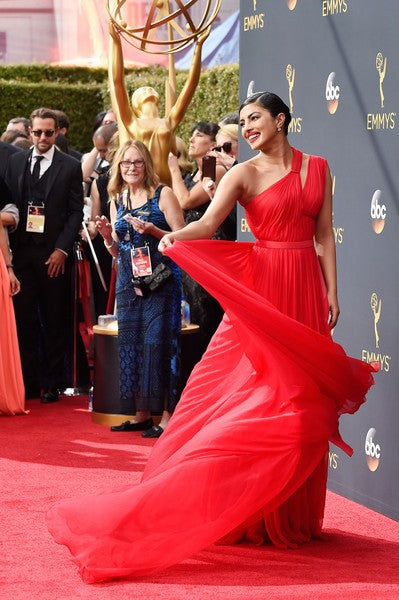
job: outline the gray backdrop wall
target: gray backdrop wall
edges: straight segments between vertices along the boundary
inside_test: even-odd
[[[399,519],[399,279],[398,275],[399,237],[398,193],[399,183],[398,105],[399,101],[399,47],[398,42],[399,4],[396,0],[240,0],[240,102],[252,91],[270,90],[281,96],[290,107],[293,116],[289,137],[290,143],[305,152],[328,158],[334,185],[334,229],[337,251],[339,292],[341,311],[340,321],[334,332],[334,339],[345,347],[348,353],[365,361],[379,360],[380,370],[366,403],[355,416],[341,418],[341,431],[344,438],[355,450],[351,459],[331,444],[329,459],[329,488],[393,518]],[[241,210],[239,217],[239,240],[252,239]],[[252,155],[244,142],[240,142],[240,161]]]

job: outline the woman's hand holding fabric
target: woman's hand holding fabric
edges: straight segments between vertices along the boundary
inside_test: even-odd
[[[162,254],[166,248],[172,246],[175,240],[173,232],[163,236],[160,241],[158,247],[158,249]]]

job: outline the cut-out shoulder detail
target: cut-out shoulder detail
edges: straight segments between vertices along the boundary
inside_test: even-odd
[[[308,179],[309,167],[312,157],[312,155],[302,153],[302,163],[300,171],[300,176],[302,189],[304,190],[307,184]]]

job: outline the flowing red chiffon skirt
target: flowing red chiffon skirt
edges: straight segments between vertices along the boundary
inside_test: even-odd
[[[302,154],[295,150],[292,171],[276,184],[252,200],[246,207],[247,218],[258,241],[254,243],[211,241],[176,242],[166,253],[214,295],[224,307],[226,314],[201,361],[194,369],[175,412],[164,434],[155,444],[141,482],[110,493],[64,501],[53,507],[48,516],[49,528],[57,542],[67,545],[86,583],[121,577],[144,576],[174,564],[215,542],[229,543],[244,538],[260,543],[266,539],[281,547],[294,547],[320,533],[325,499],[328,439],[352,453],[338,434],[338,415],[357,411],[373,381],[373,366],[346,356],[342,348],[331,340],[327,326],[328,309],[323,281],[312,239],[317,215],[323,200],[326,163],[323,159],[311,157],[306,184],[303,188],[299,174]]]
[[[10,282],[8,273],[4,261],[3,256],[0,251],[0,317],[1,321],[0,340],[0,415],[16,415],[25,413],[25,393],[21,367],[13,304],[10,292]]]

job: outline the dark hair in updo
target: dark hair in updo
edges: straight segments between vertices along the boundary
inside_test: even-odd
[[[213,122],[199,121],[201,122],[196,123],[192,128],[192,133],[196,130],[206,135],[210,136],[210,137],[214,142],[216,139],[216,135],[218,132],[220,128],[218,124]]]
[[[253,103],[258,104],[270,112],[273,117],[277,117],[278,114],[282,113],[285,115],[284,128],[285,135],[288,135],[288,128],[291,121],[291,115],[288,107],[279,96],[273,93],[264,91],[253,94],[245,99],[238,110],[241,112],[242,108]]]

